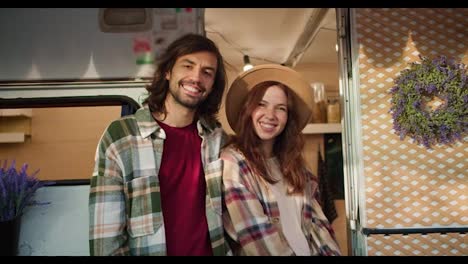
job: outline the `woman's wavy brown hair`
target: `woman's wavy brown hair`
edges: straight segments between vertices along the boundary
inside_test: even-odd
[[[278,82],[269,81],[258,84],[250,91],[244,103],[239,115],[235,130],[237,134],[231,138],[229,143],[242,152],[246,158],[249,166],[255,173],[270,183],[277,182],[269,175],[266,163],[266,158],[261,149],[261,140],[255,132],[252,119],[252,113],[262,99],[267,89],[274,85],[281,87],[287,96],[288,120],[282,133],[278,135],[273,146],[273,150],[278,160],[284,180],[292,187],[291,193],[303,193],[306,180],[306,177],[304,172],[305,164],[302,154],[304,142],[298,120],[298,114],[295,99],[290,88]]]
[[[205,51],[213,53],[217,59],[217,69],[212,91],[203,103],[197,108],[197,116],[205,119],[210,122],[216,122],[226,84],[226,75],[223,58],[215,43],[209,39],[201,35],[189,33],[172,42],[158,60],[157,66],[152,83],[146,88],[150,95],[142,102],[148,104],[151,111],[161,113],[165,116],[168,114],[164,104],[169,88],[169,82],[165,77],[167,72],[171,71],[177,59],[182,56],[199,52]]]

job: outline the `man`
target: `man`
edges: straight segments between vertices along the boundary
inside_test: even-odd
[[[219,110],[226,82],[226,75],[221,54],[215,44],[210,40],[200,35],[187,34],[173,42],[159,60],[152,84],[147,87],[149,95],[144,102],[144,107],[138,110],[135,114],[121,118],[111,123],[104,133],[97,147],[94,172],[91,180],[89,205],[90,219],[90,255],[220,255],[231,254],[225,243],[221,215],[221,185],[222,163],[219,157],[220,148],[224,145],[226,135],[221,128],[216,116]]]

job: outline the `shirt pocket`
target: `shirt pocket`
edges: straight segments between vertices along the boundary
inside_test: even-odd
[[[212,207],[215,213],[221,216],[222,210],[222,180],[223,164],[223,160],[219,159],[207,164],[204,170],[205,173],[205,177],[207,185],[207,191],[210,201]]]
[[[155,176],[146,176],[137,178],[125,183],[125,192],[128,200],[127,229],[128,232],[131,237],[136,237],[154,234],[156,227],[154,222],[153,209],[153,204],[157,189],[157,184]]]

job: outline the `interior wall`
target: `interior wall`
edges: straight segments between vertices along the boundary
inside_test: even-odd
[[[339,96],[339,71],[337,63],[316,63],[312,64],[300,64],[296,66],[295,70],[302,74],[303,77],[310,83],[316,82],[320,82],[324,83],[326,92],[328,96],[337,97]]]
[[[449,8],[437,9],[409,9],[400,9],[356,9],[357,48],[359,46],[359,77],[360,89],[363,155],[365,191],[365,217],[363,225],[368,228],[423,227],[468,226],[466,195],[467,186],[466,169],[467,138],[451,146],[439,145],[430,150],[415,144],[407,136],[403,141],[394,133],[392,116],[389,112],[391,96],[389,92],[398,73],[407,67],[409,62],[420,61],[418,54],[432,58],[438,55],[444,55],[455,58],[466,65],[468,61],[467,33],[468,23],[468,8],[454,9]],[[468,255],[465,235],[456,233],[447,235],[440,234],[403,236],[398,235],[382,236],[372,236],[367,239],[369,255]]]
[[[17,169],[24,163],[29,164],[28,173],[31,173],[39,169],[40,171],[37,177],[42,180],[55,180],[88,179],[91,177],[94,165],[94,160],[97,144],[102,134],[111,121],[119,117],[121,113],[121,106],[101,106],[97,107],[72,107],[50,108],[32,108],[31,136],[26,138],[26,141],[22,143],[0,143],[0,160],[8,159],[9,161],[16,160]]]

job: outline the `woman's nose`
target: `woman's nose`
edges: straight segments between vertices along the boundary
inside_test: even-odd
[[[275,117],[275,112],[273,108],[267,107],[265,110],[265,116],[270,119],[274,119]]]

